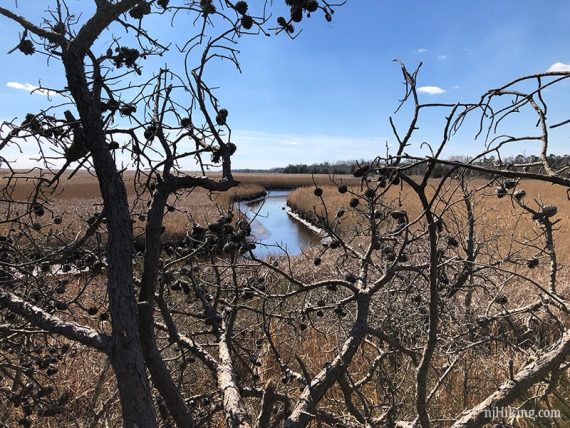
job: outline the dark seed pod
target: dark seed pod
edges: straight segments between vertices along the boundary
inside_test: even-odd
[[[511,189],[515,188],[517,184],[517,180],[509,179],[508,179],[503,182],[503,186],[507,189]]]
[[[318,187],[314,189],[314,192],[313,192],[316,197],[321,197],[323,194],[323,189]]]
[[[501,305],[506,305],[508,302],[508,298],[502,294],[495,299],[496,303],[497,303]]]
[[[339,210],[338,210],[336,215],[338,219],[339,218],[342,217],[345,213],[345,211],[341,209]]]
[[[146,15],[150,14],[151,12],[151,7],[150,3],[146,2],[143,2],[139,3],[129,11],[129,15],[134,19],[141,19]]]
[[[527,260],[527,267],[531,269],[538,267],[539,263],[539,259],[535,257],[532,257]]]
[[[342,184],[338,186],[338,192],[342,194],[343,194],[347,193],[348,189],[346,185],[344,184]]]
[[[191,118],[187,117],[180,119],[180,123],[181,127],[188,128],[192,126],[192,122]]]
[[[212,4],[212,0],[201,0],[201,5],[204,16],[207,16],[208,14],[212,14],[216,12],[216,7]]]
[[[108,313],[106,312],[104,312],[99,315],[99,319],[102,321],[106,321],[110,318]]]
[[[285,27],[287,24],[287,20],[283,17],[281,16],[277,18],[277,22],[280,26]]]
[[[447,245],[450,247],[455,248],[459,246],[459,242],[458,241],[455,237],[451,236],[450,235],[447,239]]]
[[[54,224],[59,225],[62,223],[62,218],[58,216],[53,219]]]
[[[303,11],[302,7],[298,6],[293,6],[290,11],[291,16],[291,20],[298,23],[299,22],[301,22],[303,18]]]
[[[152,141],[156,135],[156,126],[153,124],[151,124],[145,129],[144,134],[145,139],[149,140],[147,141]]]
[[[36,203],[32,204],[32,210],[36,216],[40,217],[44,215],[45,213],[44,207],[40,204],[39,203]]]
[[[407,215],[407,212],[402,210],[397,210],[399,211],[394,211],[390,213],[390,216],[394,219],[399,221],[400,222],[401,220],[405,220]]]
[[[314,0],[307,1],[306,8],[309,13],[315,12],[318,9],[319,5],[318,6],[318,1]]]
[[[27,39],[22,39],[18,45],[18,49],[23,53],[26,55],[33,55],[35,52],[35,48],[32,41]]]
[[[552,205],[546,205],[542,207],[541,212],[544,217],[548,218],[552,217],[556,215],[558,211],[556,206]]]
[[[241,19],[241,23],[244,29],[247,30],[251,29],[253,25],[254,21],[252,17],[248,15],[244,15]]]
[[[367,189],[365,193],[365,197],[368,199],[374,199],[376,193],[374,189]]]
[[[125,104],[121,106],[119,110],[122,115],[125,116],[130,116],[136,112],[137,110],[136,105],[132,104]],[[118,143],[114,142],[113,142],[117,147],[115,148],[118,148]]]
[[[246,1],[238,1],[235,5],[235,10],[239,13],[243,15],[244,15],[247,13],[248,9],[248,5]]]
[[[322,261],[321,259],[322,258],[316,257],[313,262],[315,266],[319,266],[320,265]]]
[[[357,198],[352,198],[349,203],[349,206],[352,208],[356,208],[359,204],[359,199]]]
[[[334,308],[333,311],[336,315],[342,318],[346,316],[347,314],[342,307],[343,306],[338,306]]]
[[[515,191],[513,195],[516,200],[520,201],[526,196],[526,192],[524,189],[520,189],[516,191]]]
[[[156,4],[164,9],[166,9],[168,7],[169,3],[170,0],[158,0]]]
[[[49,367],[46,371],[46,375],[48,376],[52,376],[58,373],[58,371],[57,367]]]
[[[175,207],[171,205],[167,205],[167,208],[168,212],[173,212],[175,211]]]
[[[508,192],[507,191],[504,186],[498,186],[497,188],[496,186],[495,193],[496,195],[499,199],[502,198],[507,195]]]
[[[351,273],[349,273],[345,276],[345,280],[350,283],[355,283],[357,279],[355,275]]]
[[[37,222],[33,224],[33,229],[37,231],[39,231],[43,228],[42,227],[41,223],[37,223]]]
[[[98,312],[98,308],[94,306],[90,307],[87,310],[88,315],[93,316],[97,314]]]
[[[105,266],[103,262],[99,260],[98,260],[94,262],[92,266],[92,271],[94,274],[98,274],[103,270],[104,266]]]
[[[320,310],[320,309],[316,311],[316,315],[319,317],[323,317],[324,315],[324,314],[323,310]]]
[[[226,117],[223,116],[219,114],[216,117],[216,123],[220,126],[224,126],[226,123]]]

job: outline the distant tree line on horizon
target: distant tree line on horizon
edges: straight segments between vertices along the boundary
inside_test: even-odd
[[[290,164],[284,167],[278,167],[267,170],[259,169],[243,169],[237,171],[241,172],[263,172],[293,174],[327,174],[331,175],[352,174],[363,165],[369,164],[373,161],[367,160],[342,160],[344,161],[313,163],[315,164]],[[542,167],[540,156],[532,155],[528,156],[522,155],[518,155],[501,159],[494,156],[484,157],[474,163],[483,167],[511,166],[535,164],[535,166],[526,166],[527,172],[540,172]],[[549,154],[548,159],[552,166],[556,168],[562,168],[570,166],[570,154],[559,155]],[[441,163],[435,166],[432,176],[434,178],[441,178],[454,167],[453,164],[447,164]],[[428,166],[427,162],[421,164],[415,165],[408,170],[408,175],[419,175],[424,174]],[[465,156],[451,156],[448,161],[455,162],[471,162],[472,158]],[[470,171],[474,176],[486,174]]]

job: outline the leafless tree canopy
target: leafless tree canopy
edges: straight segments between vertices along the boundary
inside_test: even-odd
[[[204,76],[211,62],[222,61],[239,68],[237,45],[242,37],[272,34],[295,38],[305,17],[330,19],[341,4],[286,0],[291,16],[275,18],[272,2],[133,0],[95,0],[89,17],[75,14],[72,2],[51,1],[42,22],[33,22],[13,8],[0,7],[0,15],[21,25],[13,53],[60,64],[65,73],[65,88],[39,88],[55,97],[53,107],[0,125],[0,160],[2,167],[0,258],[0,403],[0,422],[19,419],[23,426],[49,418],[91,427],[103,423],[120,404],[122,425],[132,427],[172,426],[300,427],[315,423],[324,426],[435,426],[478,427],[490,421],[489,410],[510,405],[545,408],[567,406],[568,291],[555,243],[560,240],[558,211],[566,208],[548,205],[524,188],[533,179],[567,193],[570,188],[570,171],[553,163],[549,145],[552,133],[568,127],[570,120],[549,109],[548,93],[570,78],[569,72],[552,72],[522,77],[489,91],[470,103],[444,104],[422,103],[416,91],[420,68],[410,71],[401,63],[405,92],[391,124],[396,148],[357,168],[354,175],[361,178],[360,188],[350,188],[333,176],[331,181],[348,204],[332,213],[321,187],[313,189],[324,214],[312,219],[327,234],[326,245],[317,247],[306,261],[286,256],[260,260],[253,255],[247,221],[230,209],[209,225],[197,225],[177,242],[163,238],[165,215],[175,210],[179,198],[193,198],[193,190],[225,191],[239,184],[232,176],[231,159],[237,148],[229,126],[232,117]],[[98,181],[101,208],[84,219],[56,206],[61,186],[74,175],[87,171]],[[91,397],[78,397],[58,386],[58,369],[87,361],[95,355],[108,361],[94,381]],[[478,205],[490,198],[518,219],[510,230],[488,229]],[[35,144],[39,166],[29,171],[16,170],[5,149]],[[171,44],[154,37],[150,20],[195,31],[183,44]],[[481,149],[478,155],[460,159],[444,156],[454,137],[465,131]],[[441,112],[441,140],[418,143],[425,111]],[[145,70],[144,61],[173,51],[185,59],[183,69]],[[530,163],[505,163],[503,151],[523,144],[533,144],[537,155]],[[533,123],[534,134],[519,135],[506,128],[507,119],[519,116]],[[190,158],[202,172],[191,175],[181,169]],[[146,223],[142,236],[134,237],[133,218]],[[209,166],[221,166],[221,178],[206,175]],[[116,392],[105,391],[109,376],[114,376]],[[112,33],[112,42],[104,47],[99,36]],[[346,227],[345,217],[357,218],[356,226]],[[125,178],[132,173],[132,195]],[[438,167],[444,178],[431,178]],[[61,228],[72,220],[78,227]]]

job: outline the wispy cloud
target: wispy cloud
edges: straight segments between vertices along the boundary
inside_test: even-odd
[[[423,93],[430,95],[438,95],[442,94],[446,92],[446,90],[436,86],[431,86],[427,85],[429,86],[423,86],[418,88],[418,92]]]
[[[547,72],[570,72],[570,64],[566,64],[561,62],[558,62],[553,64],[548,68]]]
[[[437,58],[440,60],[445,60],[447,59],[447,55],[443,54],[440,55],[439,54]]]
[[[428,49],[426,48],[420,48],[415,51],[419,53],[424,53],[428,51]]]
[[[6,82],[6,86],[15,89],[23,90],[31,93],[40,95],[45,96],[54,96],[58,95],[56,92],[41,88],[38,87],[29,83],[23,83],[15,81]]]

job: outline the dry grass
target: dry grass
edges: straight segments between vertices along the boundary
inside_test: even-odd
[[[321,216],[327,214],[331,222],[340,208],[347,212],[342,221],[347,230],[359,224],[363,218],[355,211],[350,209],[348,203],[354,194],[361,195],[360,180],[352,177],[341,177],[353,193],[340,195],[328,176],[272,174],[239,174],[235,177],[242,182],[240,186],[227,192],[214,194],[198,189],[169,201],[177,209],[166,213],[165,222],[168,234],[177,235],[184,234],[192,222],[204,223],[215,219],[236,199],[245,199],[263,194],[264,188],[288,188],[302,186],[291,193],[289,201],[294,208],[304,214],[315,213]],[[496,199],[493,187],[479,189],[476,196],[476,229],[490,250],[503,253],[521,248],[523,237],[532,237],[539,229],[528,215],[521,216],[519,208],[514,207],[508,198]],[[503,362],[509,359],[507,350],[484,357],[478,354],[465,359],[451,377],[449,384],[434,400],[433,407],[439,415],[457,413],[495,389],[500,379],[506,379],[507,366],[497,364],[497,355],[504,354]],[[86,228],[86,223],[77,217],[87,218],[101,209],[98,186],[93,177],[79,173],[74,179],[64,183],[61,194],[55,197],[51,212],[41,219],[51,229],[66,229],[75,233]],[[296,353],[307,356],[307,367],[314,373],[329,359],[344,336],[341,332],[332,328],[333,322],[325,318],[319,324],[324,333],[310,330],[304,335],[285,324],[274,325],[276,335],[280,337],[282,350],[294,349]],[[103,362],[96,353],[82,350],[65,362],[54,380],[64,389],[72,390],[76,399],[72,413],[75,417],[83,415],[81,408],[88,408],[93,389],[103,369]],[[559,207],[556,247],[559,259],[565,263],[570,255],[570,240],[564,238],[569,234],[570,204],[563,189],[534,181],[525,181],[520,184],[527,192],[527,203],[534,204],[533,199]],[[301,256],[291,259],[297,271],[307,282],[335,274],[334,254],[325,255],[321,266],[317,268],[311,262],[319,249],[311,249],[307,258]],[[391,188],[385,196],[385,203],[391,207],[407,209],[412,219],[421,215],[418,202],[409,187]],[[127,177],[127,185],[131,192],[135,235],[143,233],[145,222],[138,217],[146,212],[146,200],[135,201],[132,191],[133,180]],[[506,289],[513,302],[529,303],[527,289],[510,282]],[[82,303],[87,308],[94,299],[99,303],[105,303],[104,284],[91,284],[93,292],[88,293]],[[98,316],[89,318],[84,313],[74,313],[72,318],[103,330],[108,330],[108,323],[98,321]],[[461,193],[452,182],[445,190],[445,199],[451,199],[461,214]],[[274,361],[266,360],[264,364],[266,379],[272,378],[279,383],[280,373]],[[109,370],[100,400],[113,399],[114,379]],[[413,398],[414,368],[408,367],[409,378],[401,383]],[[119,409],[116,401],[111,406],[107,420],[112,424],[119,422]],[[28,182],[16,189],[15,195],[23,200],[29,195],[32,183]],[[459,215],[447,221],[451,232],[459,232],[463,226]],[[369,364],[361,352],[352,364],[365,371]],[[338,390],[334,388],[326,397],[332,403],[342,398]],[[313,180],[324,189],[323,199],[314,196]],[[50,219],[61,214],[65,220],[61,226],[50,225]],[[207,377],[207,373],[197,373],[192,383],[198,385]],[[382,391],[372,388],[366,391],[367,396],[380,398]],[[473,393],[466,397],[462,394],[466,377]],[[73,299],[81,284],[77,283],[69,289],[69,299]],[[57,419],[61,426],[71,426],[78,421]],[[561,272],[562,283],[568,283],[564,266]],[[542,277],[545,271],[535,270],[533,276]],[[12,422],[16,422],[20,414],[14,412]],[[483,182],[478,180],[473,186],[483,186]],[[515,368],[525,362],[516,360]],[[295,388],[291,386],[291,395],[296,394]]]
[[[508,198],[498,199],[494,193],[494,186],[485,187],[486,181],[477,180],[471,184],[471,189],[478,189],[474,197],[476,230],[480,238],[487,242],[492,242],[500,235],[503,246],[497,246],[500,251],[507,251],[506,245],[516,241],[523,241],[525,237],[532,237],[541,230],[534,221]],[[335,186],[329,185],[322,186],[323,192],[322,199],[314,195],[314,186],[307,186],[296,189],[289,195],[288,202],[294,210],[308,217],[313,213],[321,217],[327,216],[330,223],[334,220],[338,210],[344,210],[346,214],[340,223],[348,230],[361,223],[363,219],[358,210],[354,210],[349,207],[350,198],[364,194],[359,186],[350,188],[348,193],[340,194]],[[537,203],[556,205],[558,209],[555,237],[556,251],[561,261],[566,262],[570,253],[570,240],[563,238],[570,235],[570,202],[564,189],[537,181],[528,181],[520,182],[519,188],[523,188],[527,191],[526,204],[537,209]],[[385,195],[383,203],[394,209],[405,209],[413,220],[421,216],[420,204],[413,191],[406,185],[391,187]],[[442,200],[449,201],[459,213],[465,214],[461,203],[463,196],[456,182],[450,182],[444,189]],[[456,215],[449,219],[447,225],[451,229],[458,229],[464,226],[461,222],[461,216]],[[435,211],[438,213],[449,208],[449,204],[437,203]],[[433,180],[427,195],[433,195],[435,186],[440,182]]]
[[[96,178],[85,172],[80,172],[71,179],[62,178],[56,192],[50,195],[51,203],[45,206],[46,214],[40,218],[24,218],[23,223],[40,223],[42,227],[41,231],[29,230],[30,234],[35,237],[50,235],[61,235],[62,240],[67,241],[84,232],[88,228],[87,219],[103,210],[99,187]],[[221,213],[231,208],[233,201],[258,197],[265,194],[265,188],[252,182],[244,182],[237,187],[224,192],[212,193],[202,189],[197,189],[174,196],[169,200],[169,204],[175,206],[175,212],[167,212],[165,218],[166,236],[177,236],[184,235],[194,222],[205,224],[216,220]],[[0,212],[6,213],[5,218],[12,218],[15,211],[26,212],[27,203],[34,191],[37,182],[29,175],[10,188],[4,184],[4,191],[9,193],[14,201],[9,215],[8,202],[0,202]],[[129,196],[135,236],[144,232],[145,218],[149,199],[147,195],[140,199],[136,197],[134,174],[128,172],[123,175]],[[0,231],[7,232],[14,224],[0,221]],[[62,225],[55,225],[52,220],[60,216],[63,220]],[[6,173],[0,173],[0,180],[6,181]]]
[[[303,186],[307,186],[315,184],[320,185],[330,184],[332,176],[324,174],[281,174],[259,173],[244,173],[235,175],[236,179],[245,184],[254,184],[262,186],[267,189],[291,189]],[[335,181],[341,181],[349,185],[357,186],[360,180],[351,175],[334,175]]]

